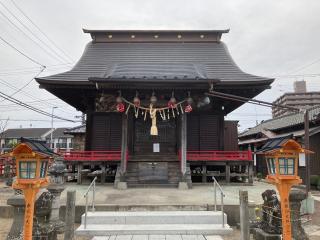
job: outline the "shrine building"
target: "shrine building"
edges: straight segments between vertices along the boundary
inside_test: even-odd
[[[84,29],[84,33],[90,34],[92,39],[87,45],[81,58],[70,71],[36,79],[40,86],[72,106],[86,114],[85,139],[85,150],[63,153],[66,162],[70,167],[68,176],[76,178],[79,184],[85,179],[96,176],[104,183],[125,182],[128,186],[155,185],[177,186],[179,182],[192,183],[202,183],[211,182],[214,175],[218,180],[229,182],[236,181],[252,183],[252,157],[250,151],[239,151],[238,146],[237,121],[227,121],[223,118],[244,103],[205,95],[212,90],[252,98],[271,86],[273,79],[253,75],[243,72],[232,59],[226,45],[221,40],[222,35],[230,30],[194,30],[190,31],[162,30],[90,30]]]

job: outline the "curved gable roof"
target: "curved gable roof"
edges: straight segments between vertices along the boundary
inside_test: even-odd
[[[42,84],[50,83],[59,84],[92,84],[89,80],[100,81],[133,81],[151,82],[158,81],[179,82],[188,80],[195,83],[211,80],[219,81],[223,84],[243,84],[250,83],[267,85],[271,83],[274,79],[261,77],[245,73],[236,65],[228,51],[226,45],[220,41],[221,34],[228,30],[214,31],[193,31],[129,31],[84,30],[92,35],[93,41],[87,44],[86,48],[82,56],[76,65],[70,71],[50,76],[37,78],[37,81]],[[160,34],[165,34],[163,40]],[[206,39],[205,34],[211,37]]]

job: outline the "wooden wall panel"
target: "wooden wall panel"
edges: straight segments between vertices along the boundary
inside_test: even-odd
[[[314,152],[314,154],[311,154],[310,157],[310,169],[311,169],[310,173],[313,175],[320,175],[320,133],[318,133],[310,137],[310,150]]]
[[[200,138],[199,140],[200,135],[199,128],[199,115],[188,115],[187,120],[187,150],[192,151],[198,151],[199,149],[199,144]]]
[[[202,151],[209,150],[223,150],[223,132],[220,130],[223,130],[223,116],[219,115],[208,115],[204,114],[202,115],[188,115],[187,124],[187,149],[190,151],[195,150],[193,151],[202,150]]]
[[[200,129],[200,143],[199,141],[200,149],[198,150],[220,150],[220,134],[219,130],[220,130],[219,116],[217,115],[200,115],[200,119],[199,123]]]
[[[107,114],[109,113],[104,114],[99,113],[99,114],[92,114],[91,137],[91,150],[121,150],[121,115],[117,114]]]
[[[238,143],[238,121],[224,121],[224,150],[227,151],[237,151],[239,150]]]

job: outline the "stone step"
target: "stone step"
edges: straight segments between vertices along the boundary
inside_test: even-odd
[[[130,224],[132,225],[124,224],[113,224],[109,225],[99,224],[87,224],[86,230],[82,224],[76,231],[76,235],[95,236],[118,235],[182,235],[180,234],[189,235],[224,235],[232,233],[232,228],[226,224],[223,228],[221,224],[136,224],[138,225]]]
[[[110,236],[96,236],[91,240],[223,240],[222,236],[216,235],[208,235],[204,236],[202,235],[112,235]]]
[[[87,219],[87,224],[109,224],[114,224],[112,225],[123,224],[131,225],[140,224],[222,224],[222,213],[219,211],[216,212],[212,211],[151,211],[149,212],[88,212]],[[227,221],[227,217],[224,213],[224,218],[225,224]],[[84,214],[81,221],[84,222]]]

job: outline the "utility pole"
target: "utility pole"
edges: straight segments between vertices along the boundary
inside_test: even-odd
[[[307,109],[305,109],[304,114],[304,127],[305,131],[304,142],[304,148],[309,150],[309,145],[310,140],[309,133],[309,110]],[[309,154],[305,154],[306,168],[305,174],[306,186],[306,190],[307,194],[309,193],[310,189],[310,159]]]
[[[50,140],[50,148],[53,149],[54,149],[54,146],[52,145],[53,143],[53,118],[54,114],[53,116],[54,112],[54,109],[58,107],[52,107],[51,123],[51,127]]]

